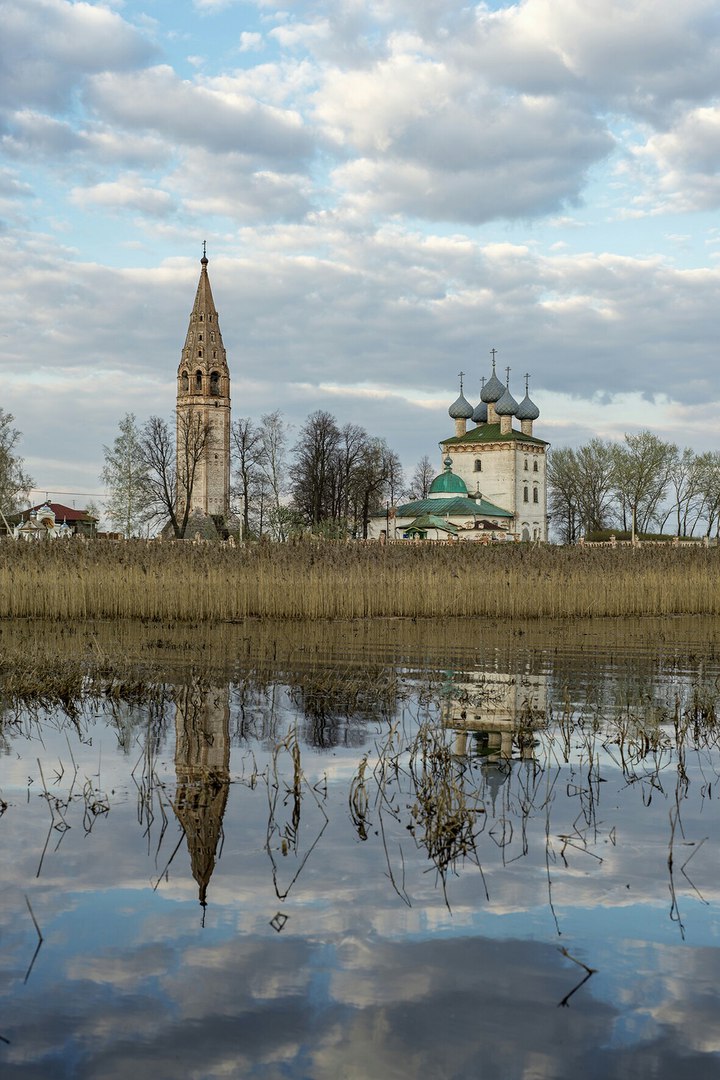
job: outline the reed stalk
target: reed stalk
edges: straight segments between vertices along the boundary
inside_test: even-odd
[[[130,619],[182,623],[231,622],[245,619],[310,620],[392,617],[427,619],[467,618],[516,619],[720,614],[720,548],[585,549],[515,545],[389,545],[306,541],[294,544],[259,543],[236,548],[185,543],[76,541],[34,544],[0,541],[0,619]]]

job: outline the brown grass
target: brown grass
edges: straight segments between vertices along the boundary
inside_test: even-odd
[[[241,548],[145,542],[118,543],[82,541],[35,544],[0,541],[0,618],[101,619],[138,619],[165,622],[218,622],[257,617],[275,619],[345,619],[382,617],[522,619],[673,614],[720,614],[720,548],[589,549],[508,545],[391,545],[318,542],[249,545]]]

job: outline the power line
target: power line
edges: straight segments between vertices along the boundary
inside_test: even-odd
[[[31,492],[44,493],[48,494],[50,492],[57,495],[63,495],[88,496],[102,498],[109,497],[108,493],[67,491],[62,491],[54,488],[46,487],[36,487],[29,489]]]

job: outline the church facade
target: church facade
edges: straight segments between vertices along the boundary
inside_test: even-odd
[[[208,272],[208,261],[204,249],[199,280],[177,375],[176,431],[177,475],[177,508],[181,516],[189,491],[191,522],[209,518],[219,527],[228,520],[230,512],[230,438],[231,418],[230,375],[217,312],[214,302]]]
[[[482,381],[481,400],[475,407],[464,397],[462,372],[460,376],[460,395],[447,411],[454,422],[454,433],[439,441],[444,470],[432,482],[427,498],[403,504],[371,519],[369,535],[375,538],[403,539],[417,537],[435,539],[546,541],[548,537],[546,456],[549,443],[533,435],[533,426],[540,412],[527,393],[529,376],[525,376],[525,397],[518,403],[509,391],[509,368],[505,385],[498,379],[495,369],[495,350],[492,350],[492,372],[489,379]]]
[[[505,385],[498,379],[495,369],[495,350],[492,350],[492,371],[489,380],[483,379],[480,402],[475,408],[464,398],[461,374],[460,397],[450,406],[449,414],[455,423],[455,434],[440,442],[441,452],[451,458],[453,472],[464,481],[471,495],[481,492],[485,499],[512,512],[514,539],[525,541],[548,541],[547,490],[547,442],[534,436],[533,425],[541,414],[528,395],[529,374],[525,376],[525,397],[518,403],[510,392],[508,367]]]

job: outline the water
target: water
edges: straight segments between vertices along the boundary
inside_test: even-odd
[[[0,1076],[11,1078],[411,1078],[716,1077],[720,1066],[718,895],[720,756],[717,745],[720,662],[717,624],[671,622],[490,628],[483,625],[218,628],[211,631],[96,628],[67,634],[51,628],[3,629],[4,701],[0,774],[2,874],[0,982]],[[87,655],[88,678],[63,707],[52,701],[57,673]],[[46,695],[28,693],[30,669]],[[13,667],[32,654],[22,682]]]

